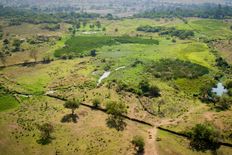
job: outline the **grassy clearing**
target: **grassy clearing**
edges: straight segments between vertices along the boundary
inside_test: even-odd
[[[70,113],[70,111],[63,108],[63,102],[62,102],[45,97],[33,97],[25,101],[18,110],[14,111],[14,116],[7,113],[2,113],[0,120],[0,125],[1,129],[0,133],[1,147],[0,145],[1,153],[8,155],[17,152],[20,154],[31,154],[35,153],[42,154],[53,154],[57,153],[64,154],[99,154],[103,155],[112,154],[134,154],[134,149],[130,142],[133,136],[137,134],[144,136],[145,134],[146,127],[144,126],[137,125],[131,122],[127,122],[127,128],[122,132],[118,132],[114,129],[111,129],[106,126],[105,120],[107,115],[98,111],[94,111],[84,107],[80,107],[76,112],[79,118],[77,123],[61,123],[60,121],[63,116]],[[39,139],[39,132],[35,124],[40,124],[44,122],[51,122],[55,127],[55,131],[52,135],[53,139],[50,145],[42,146],[35,141]],[[46,109],[44,102],[48,102],[48,106]],[[99,123],[95,123],[97,119]],[[11,123],[5,121],[7,120]]]
[[[159,147],[158,148],[158,153],[161,155],[173,154],[184,155],[188,154],[189,155],[211,155],[212,153],[211,151],[203,152],[192,151],[189,147],[189,142],[188,140],[181,137],[176,136],[171,134],[164,131],[160,131],[159,129],[158,133],[158,137],[162,140],[157,142]],[[223,155],[224,154],[230,154],[230,153],[232,150],[231,148],[227,147],[221,147],[218,151],[217,149],[217,154]],[[174,147],[169,147],[172,146]]]
[[[0,112],[3,111],[10,109],[15,108],[18,106],[18,102],[13,96],[9,95],[5,95],[1,94],[2,95],[4,95],[0,97]]]

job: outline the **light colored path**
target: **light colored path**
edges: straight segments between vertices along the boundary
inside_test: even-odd
[[[155,142],[156,143],[157,128],[155,127],[154,127],[148,130],[148,138],[145,145],[144,155],[158,155],[156,146]]]

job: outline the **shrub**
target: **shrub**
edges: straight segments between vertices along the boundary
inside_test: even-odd
[[[99,107],[101,103],[99,99],[95,98],[92,102],[92,103],[95,108]]]
[[[232,103],[232,99],[228,96],[227,95],[223,95],[222,98],[221,96],[219,100],[216,104],[216,108],[220,110],[227,110],[231,107]]]
[[[132,145],[133,143],[136,147],[136,149],[138,153],[142,153],[144,150],[145,143],[143,137],[139,136],[134,136],[132,141]]]
[[[232,87],[232,80],[228,80],[226,83],[226,87],[227,89],[231,89]]]
[[[219,141],[221,137],[220,133],[211,125],[209,124],[198,124],[193,127],[190,133],[189,132],[191,142],[190,143],[190,147],[191,145],[192,149],[199,151],[214,150],[218,149],[220,147],[219,142]]]
[[[119,131],[123,130],[125,128],[126,124],[124,121],[124,119],[123,115],[127,114],[127,110],[126,105],[120,102],[119,103],[114,101],[111,101],[107,103],[106,108],[107,112],[109,115],[109,116],[106,121],[107,121],[107,125],[111,128],[114,128]]]

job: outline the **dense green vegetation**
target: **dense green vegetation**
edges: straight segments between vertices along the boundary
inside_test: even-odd
[[[194,31],[190,30],[177,30],[177,29],[173,27],[169,28],[159,26],[155,27],[153,27],[148,25],[146,26],[141,26],[137,28],[137,31],[150,32],[157,33],[158,31],[160,35],[171,35],[173,38],[173,36],[178,37],[181,39],[187,39],[194,36]]]
[[[3,111],[17,107],[19,104],[15,97],[11,94],[7,93],[1,86],[0,89],[0,112]]]
[[[155,9],[143,12],[135,15],[135,17],[144,18],[162,18],[185,17],[194,17],[207,18],[222,19],[227,18],[231,18],[232,14],[232,7],[228,6],[217,5],[209,4],[206,4],[202,5],[191,5],[183,6],[182,8],[166,9]]]
[[[163,59],[158,62],[152,63],[148,68],[148,72],[155,76],[155,77],[168,80],[172,79],[183,78],[189,78],[191,79],[199,77],[209,73],[209,69],[200,65],[192,63],[187,61],[178,60],[164,59]]]
[[[124,36],[120,37],[102,36],[76,36],[78,37],[73,37],[68,40],[67,39],[66,46],[61,49],[56,50],[55,52],[55,56],[57,57],[61,57],[65,55],[69,56],[72,55],[76,56],[85,55],[89,55],[91,50],[102,47],[103,46],[108,46],[120,44],[146,44],[150,45],[155,44],[159,44],[159,41],[151,39],[146,39],[134,37]]]
[[[203,154],[208,155],[212,152],[220,154],[227,154],[231,153],[231,148],[223,146],[219,147],[219,142],[231,143],[232,113],[231,114],[232,96],[231,67],[229,59],[220,52],[224,50],[230,54],[231,20],[187,18],[172,14],[173,18],[148,19],[140,18],[124,18],[114,17],[111,13],[101,17],[95,14],[59,12],[45,13],[38,9],[34,8],[22,11],[4,7],[0,12],[3,37],[0,43],[0,85],[7,89],[0,89],[0,125],[2,132],[0,132],[0,154],[13,154],[22,150],[26,154],[33,154],[37,152],[44,154],[116,154],[140,154],[145,153],[189,155]],[[219,81],[226,89],[221,96],[213,92],[211,88],[216,88]],[[229,18],[229,14],[223,17],[214,17],[212,13],[208,18]],[[162,11],[178,11],[180,8]],[[161,10],[155,10],[158,17]],[[203,124],[209,121],[214,125]],[[99,7],[96,11],[102,11]]]
[[[190,146],[194,149],[198,151],[203,151],[203,152],[207,150],[215,150],[219,148],[220,147],[219,142],[221,138],[220,132],[215,129],[216,128],[209,124],[197,124],[196,126],[192,128],[191,132],[189,132],[190,137],[191,139]]]
[[[10,7],[6,7],[0,6],[0,17],[2,17],[6,18],[10,20],[10,25],[19,25],[24,22],[36,24],[45,23],[58,23],[62,22],[73,23],[77,20],[74,19],[85,19],[83,18],[92,19],[98,17],[99,17],[99,15],[94,13],[73,13],[75,12],[67,13],[58,13],[52,14],[41,12],[37,12],[30,10],[24,10]]]

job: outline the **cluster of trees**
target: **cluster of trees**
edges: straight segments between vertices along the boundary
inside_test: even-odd
[[[75,35],[77,30],[78,31],[81,27],[85,28],[87,26],[88,22],[87,20],[83,19],[79,20],[78,20],[74,22],[73,23],[72,27],[69,28],[69,32],[71,32],[74,37]],[[89,27],[92,31],[96,28],[94,27],[97,27],[98,32],[102,26],[100,21],[96,21],[95,23],[91,23],[90,22]],[[105,28],[101,29],[104,31],[105,31]]]
[[[211,4],[206,4],[202,5],[188,5],[180,7],[174,8],[169,8],[159,9],[154,9],[147,11],[134,15],[134,17],[145,18],[164,18],[183,17],[191,17],[210,18],[218,19],[231,18],[232,16],[232,7],[230,6],[226,6]]]
[[[43,24],[41,28],[44,29],[51,31],[55,31],[60,29],[60,24],[44,24],[44,26]]]
[[[99,14],[91,13],[78,13],[74,12],[64,13],[66,12],[58,13],[47,13],[36,11],[28,10],[30,9],[24,10],[10,7],[6,7],[0,6],[0,17],[2,17],[6,18],[11,21],[10,24],[13,25],[18,25],[24,22],[35,24],[46,23],[52,23],[57,24],[61,22],[64,22],[73,24],[75,20],[73,19],[91,19],[96,18],[101,16]]]
[[[227,88],[227,93],[223,94],[222,96],[218,96],[214,93],[212,92],[212,88],[215,87],[216,83],[216,81],[212,80],[213,81],[209,81],[207,85],[205,85],[202,89],[201,87],[201,91],[199,95],[199,99],[203,102],[207,103],[212,104],[214,108],[220,111],[229,110],[232,104],[232,93],[231,95],[232,89],[232,81],[228,80],[226,83],[225,87]]]
[[[173,28],[168,28],[160,26],[152,27],[154,26],[145,25],[147,26],[141,26],[137,28],[137,31],[150,32],[155,33],[159,33],[161,35],[169,35],[177,37],[181,39],[187,39],[194,36],[194,31],[190,30],[177,30],[176,28],[172,27]]]

